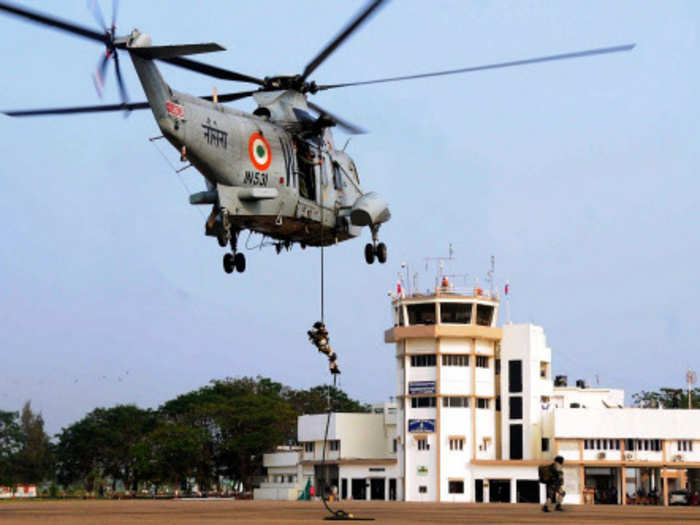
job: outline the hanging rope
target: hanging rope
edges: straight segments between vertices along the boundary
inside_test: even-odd
[[[327,394],[327,410],[323,444],[321,467],[322,474],[321,483],[321,498],[324,506],[330,514],[325,520],[349,521],[350,520],[371,521],[375,518],[357,518],[343,510],[333,510],[328,503],[328,497],[326,489],[329,484],[329,474],[326,462],[326,452],[328,444],[328,435],[332,410],[332,395],[336,390],[338,370],[335,364],[336,355],[328,344],[328,334],[325,328],[325,271],[324,248],[323,199],[322,197],[320,216],[320,246],[321,250],[320,257],[320,326],[314,325],[316,329],[315,334],[325,338],[326,352],[319,345],[319,338],[312,337],[312,331],[308,335],[321,351],[328,355],[331,366],[330,371],[332,378],[332,385],[328,383]]]

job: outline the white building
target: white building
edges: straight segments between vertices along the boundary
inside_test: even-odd
[[[478,289],[460,294],[448,285],[429,295],[393,296],[394,326],[385,332],[385,341],[394,345],[397,368],[397,403],[377,407],[378,414],[333,414],[329,431],[328,472],[324,475],[319,469],[326,420],[324,415],[300,416],[298,438],[305,450],[297,453],[297,490],[302,489],[308,478],[330,480],[341,499],[394,499],[410,501],[543,502],[544,486],[538,483],[537,468],[561,454],[565,459],[565,503],[668,503],[668,492],[687,486],[700,491],[700,411],[624,408],[624,391],[587,387],[580,381],[571,388],[563,377],[552,378],[552,356],[543,328],[529,324],[497,326],[499,299]],[[266,455],[265,463],[270,477],[276,473],[276,455]]]

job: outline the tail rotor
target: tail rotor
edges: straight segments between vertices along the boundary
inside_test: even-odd
[[[107,26],[99,4],[97,0],[88,0],[88,6],[98,24],[104,33],[105,52],[99,62],[93,77],[94,84],[99,97],[102,98],[110,59],[114,59],[115,71],[122,105],[126,106],[129,102],[129,98],[126,89],[121,72],[116,44],[116,18],[118,7],[118,0],[113,0],[112,9],[112,17],[111,26]]]

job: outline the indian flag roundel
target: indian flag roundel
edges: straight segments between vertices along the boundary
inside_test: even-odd
[[[250,136],[248,147],[250,159],[256,169],[263,171],[268,169],[271,163],[271,149],[267,139],[259,133],[255,133]]]

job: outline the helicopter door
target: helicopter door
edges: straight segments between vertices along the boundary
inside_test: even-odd
[[[317,202],[316,167],[318,163],[315,153],[307,143],[300,140],[297,144],[297,163],[299,175],[299,192],[300,196],[311,201]]]

